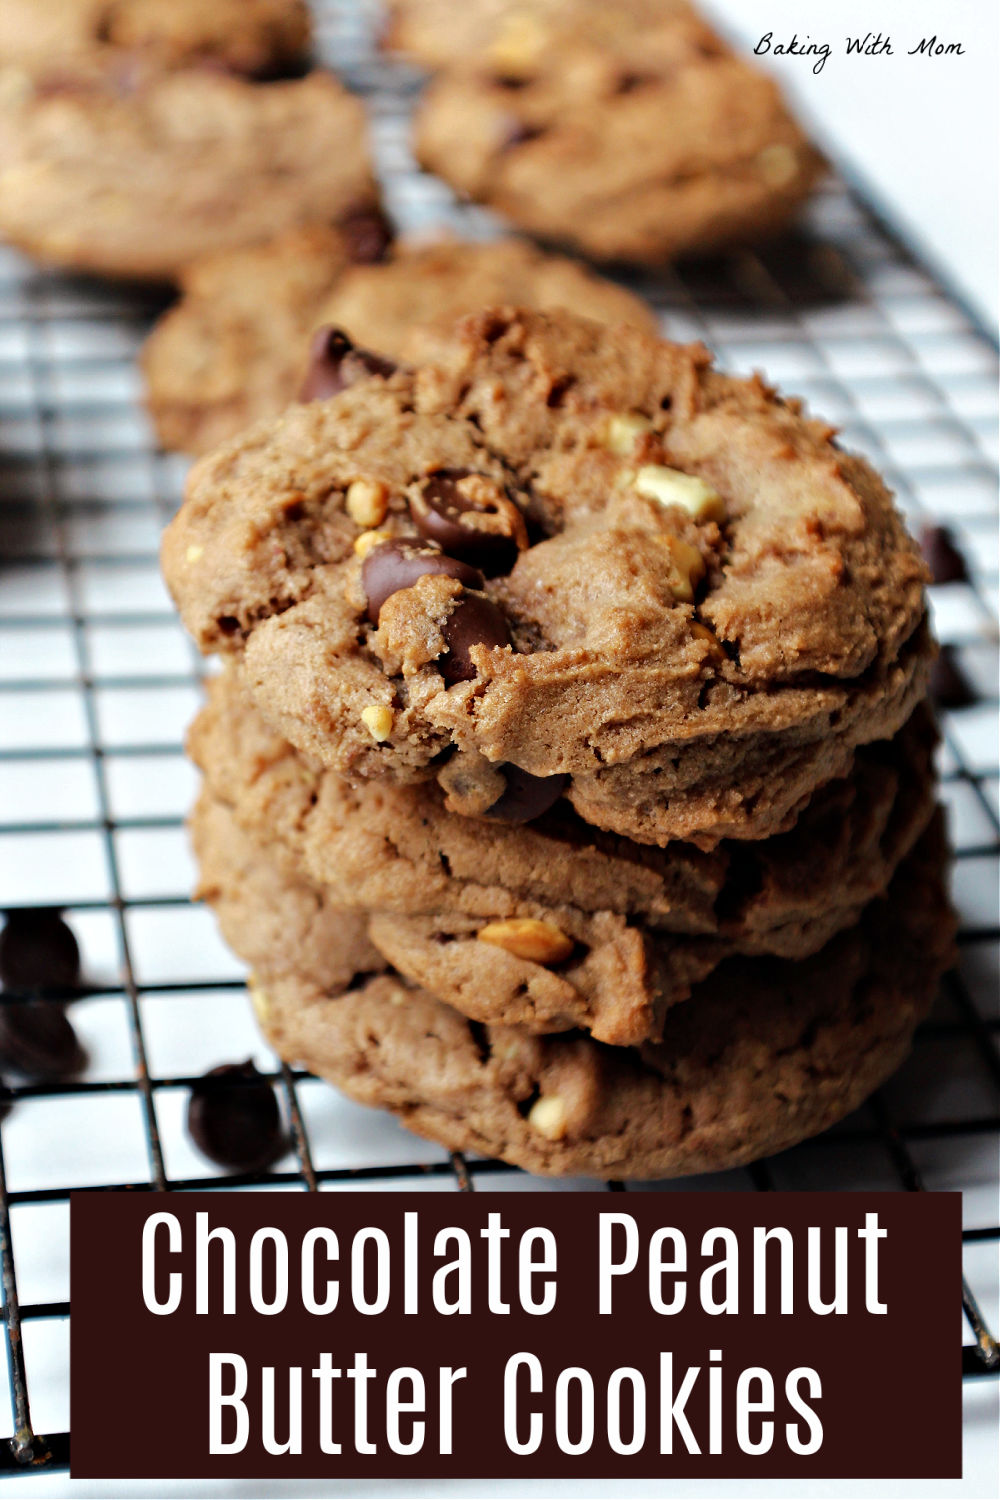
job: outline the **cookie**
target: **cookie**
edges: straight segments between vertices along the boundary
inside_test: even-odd
[[[336,323],[364,344],[398,360],[420,353],[428,327],[450,327],[461,314],[514,297],[530,307],[570,307],[602,322],[623,321],[655,331],[655,317],[638,298],[563,257],[546,254],[525,242],[401,244],[379,265],[389,237],[370,219],[351,223],[349,235],[335,229],[295,229],[266,245],[218,254],[190,266],[181,277],[182,300],[165,314],[144,345],[143,360],[149,407],[161,444],[184,451],[207,452],[261,417],[275,414],[295,399],[306,372],[308,336],[318,324]]]
[[[141,356],[149,409],[161,446],[191,453],[209,452],[259,418],[274,413],[293,400],[303,379],[309,331],[324,297],[357,257],[381,256],[391,234],[382,217],[371,209],[338,225],[296,227],[263,244],[222,251],[195,261],[180,273],[181,300],[165,313],[146,340]]]
[[[548,241],[568,245],[597,260],[660,265],[685,254],[711,252],[771,237],[787,226],[821,175],[822,160],[790,115],[774,80],[737,56],[687,7],[635,0],[609,6],[604,0],[578,0],[570,6],[504,9],[485,51],[452,64],[432,80],[416,113],[414,146],[419,162],[466,197],[485,203],[519,227]]]
[[[692,985],[733,953],[802,957],[813,953],[884,892],[895,869],[925,827],[933,809],[933,724],[922,710],[893,742],[859,750],[852,776],[821,790],[791,833],[756,844],[723,846],[710,855],[676,842],[661,852],[588,830],[563,803],[526,827],[459,818],[445,812],[441,792],[432,786],[351,785],[298,754],[259,719],[229,671],[210,683],[209,702],[190,729],[188,750],[204,773],[209,794],[229,807],[241,828],[258,842],[274,841],[291,865],[346,907],[372,911],[371,939],[398,971],[472,1018],[524,1025],[541,1031],[580,1027],[612,1045],[628,1045],[657,1034],[665,1010],[688,997]]]
[[[337,991],[384,970],[387,963],[369,941],[367,917],[337,906],[297,878],[292,865],[276,846],[269,849],[264,860],[260,846],[240,833],[229,810],[205,795],[198,802],[189,821],[189,831],[199,866],[199,882],[194,896],[217,910],[223,929],[233,943],[248,941],[240,926],[227,915],[237,910],[244,897],[255,913],[255,942],[267,957],[269,974],[291,980],[303,970],[321,987]]]
[[[942,882],[944,847],[939,819],[897,873],[889,898],[869,905],[859,923],[804,962],[737,958],[722,966],[667,1017],[662,1042],[640,1048],[609,1048],[575,1033],[541,1037],[518,1027],[482,1026],[387,971],[335,994],[326,983],[327,963],[312,972],[307,959],[294,972],[273,963],[264,925],[271,910],[281,908],[289,936],[311,931],[316,921],[316,893],[282,872],[257,845],[248,859],[228,859],[223,841],[212,899],[227,939],[254,968],[255,1005],[265,1036],[286,1061],[304,1064],[362,1102],[391,1110],[412,1130],[453,1150],[480,1152],[544,1174],[623,1178],[655,1178],[722,1170],[786,1148],[847,1115],[899,1065],[951,959],[954,924]]]
[[[75,62],[72,71],[7,69],[0,73],[0,235],[47,262],[108,276],[170,280],[199,255],[268,239],[296,225],[332,223],[377,201],[367,153],[363,106],[330,75],[318,70],[296,80],[262,83],[196,67],[164,73],[115,58]]]
[[[193,467],[182,509],[164,535],[163,570],[185,622],[201,649],[240,657],[246,686],[264,717],[299,749],[350,777],[441,780],[448,809],[476,817],[496,806],[514,778],[544,802],[564,791],[585,821],[653,845],[684,838],[710,848],[724,837],[759,838],[790,827],[817,786],[849,772],[856,745],[893,736],[923,694],[933,650],[926,632],[923,563],[878,475],[834,444],[832,430],[762,384],[717,373],[704,348],[673,345],[621,324],[609,329],[569,314],[498,310],[463,319],[432,365],[394,371],[330,336],[315,374],[337,396],[291,408]],[[529,778],[565,778],[542,790]]]
[[[704,33],[707,29],[686,0],[625,0],[613,6],[600,5],[594,0],[475,0],[456,8],[451,0],[387,0],[387,14],[380,41],[386,51],[402,53],[431,71],[484,63],[511,68],[513,77],[530,61],[539,61],[549,45],[567,37],[611,47],[632,39],[641,25],[649,34],[668,24]]]
[[[77,57],[91,58],[117,51],[167,69],[204,61],[250,75],[280,73],[301,64],[312,40],[309,12],[304,0],[150,0],[4,0],[0,10],[0,65],[50,65],[55,58],[65,68]]]

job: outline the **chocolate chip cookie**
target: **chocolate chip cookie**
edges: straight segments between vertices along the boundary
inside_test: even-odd
[[[603,322],[623,321],[654,330],[655,317],[638,298],[562,256],[547,255],[526,242],[513,240],[479,244],[448,240],[432,244],[400,244],[389,250],[388,226],[371,216],[356,216],[344,227],[294,229],[268,244],[214,255],[192,265],[181,275],[182,300],[166,313],[148,339],[143,354],[149,409],[163,446],[205,453],[261,417],[275,414],[295,398],[306,374],[308,335],[321,323],[340,325],[359,341],[397,360],[419,354],[429,329],[450,327],[461,314],[513,298],[530,307],[568,307]]]
[[[849,772],[857,745],[893,736],[923,694],[933,649],[926,631],[923,563],[878,475],[833,442],[833,430],[763,384],[717,373],[705,349],[671,344],[624,325],[607,328],[569,314],[497,310],[463,320],[429,365],[397,370],[330,332],[319,341],[311,384],[321,398],[256,427],[193,468],[183,508],[164,536],[163,568],[184,620],[201,648],[239,657],[246,686],[262,715],[301,751],[353,778],[439,779],[450,811],[482,816],[519,784],[540,808],[565,793],[586,822],[656,845],[681,837],[711,849],[723,837],[760,838],[790,827],[818,786]]]
[[[753,844],[723,845],[710,854],[676,842],[662,852],[589,829],[561,802],[527,825],[464,819],[446,813],[438,787],[352,785],[296,752],[263,722],[229,670],[211,683],[208,703],[190,730],[188,750],[205,775],[208,795],[230,808],[235,820],[254,840],[275,842],[291,866],[345,907],[371,911],[371,939],[399,972],[472,1018],[546,1031],[580,1027],[612,1045],[629,1045],[657,1035],[666,1009],[688,997],[692,986],[733,953],[804,957],[816,951],[886,889],[898,864],[921,834],[933,811],[933,723],[923,709],[893,742],[862,748],[851,776],[819,791],[791,833]]]
[[[54,65],[0,70],[0,235],[45,261],[102,275],[173,280],[189,262],[210,252],[266,240],[296,225],[333,223],[378,201],[368,159],[363,106],[330,75],[318,70],[294,81],[258,82],[198,67],[167,72],[115,55],[76,61],[69,71]]]
[[[806,961],[732,959],[696,988],[690,1001],[668,1013],[662,1042],[637,1048],[607,1048],[575,1032],[543,1037],[519,1027],[482,1026],[390,972],[362,977],[341,993],[328,983],[331,965],[344,973],[357,959],[312,958],[311,936],[323,919],[323,897],[287,873],[222,814],[201,838],[201,858],[215,861],[209,894],[228,940],[254,968],[253,994],[264,1034],[284,1059],[307,1065],[356,1099],[394,1111],[413,1130],[452,1149],[478,1151],[542,1173],[647,1178],[721,1170],[785,1148],[831,1124],[857,1106],[901,1062],[952,953],[953,923],[942,884],[943,841],[938,820],[898,871],[888,898],[870,904],[858,924]],[[273,911],[281,911],[280,954],[273,957]]]
[[[276,74],[300,65],[308,50],[311,37],[309,10],[302,0],[174,0],[4,0],[0,8],[0,64],[50,65],[57,58],[61,66],[70,67],[74,58],[90,58],[114,52],[143,59],[165,69],[203,61],[249,75]]]
[[[453,62],[431,81],[415,121],[415,150],[420,163],[469,198],[486,203],[519,227],[546,240],[572,246],[594,259],[659,265],[685,254],[713,251],[770,237],[788,225],[822,173],[822,160],[789,114],[775,80],[735,55],[689,7],[650,0],[577,0],[571,5],[499,8],[484,51]]]

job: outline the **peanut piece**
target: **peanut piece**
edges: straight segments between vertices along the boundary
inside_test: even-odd
[[[248,978],[247,985],[248,993],[259,1024],[264,1027],[269,1020],[270,1006],[266,993],[260,985],[255,976],[251,974]]]
[[[637,443],[644,434],[652,430],[653,424],[651,420],[639,413],[622,413],[610,416],[606,422],[603,434],[604,445],[613,453],[625,457],[632,454]]]
[[[568,1124],[568,1117],[566,1107],[562,1099],[556,1095],[545,1096],[541,1095],[528,1113],[527,1119],[530,1126],[540,1134],[552,1141],[558,1141],[565,1136]]]
[[[355,540],[353,547],[354,553],[363,558],[373,547],[391,539],[388,532],[377,530],[368,530],[361,533]]]
[[[388,739],[392,731],[394,720],[394,715],[392,709],[384,705],[371,704],[361,712],[361,719],[371,735],[377,742],[382,742]]]
[[[346,492],[345,501],[345,508],[351,519],[360,526],[367,528],[379,527],[387,514],[388,506],[388,496],[385,486],[377,481],[357,479],[350,484]]]
[[[517,76],[524,72],[529,72],[540,59],[544,50],[546,39],[545,30],[538,18],[527,9],[512,10],[502,21],[495,37],[488,49],[488,61],[494,69]]]
[[[650,464],[639,468],[634,486],[640,494],[665,506],[676,505],[683,509],[697,521],[722,520],[724,513],[723,501],[717,492],[701,478],[662,465]]]
[[[696,583],[705,575],[705,564],[699,551],[681,538],[671,536],[658,538],[668,555],[669,584],[672,592],[678,600],[688,603],[693,602]]]
[[[780,143],[766,147],[757,154],[756,162],[760,174],[769,185],[778,188],[789,185],[798,174],[798,160],[794,150],[790,145]]]
[[[560,963],[569,956],[573,948],[573,941],[552,924],[541,920],[528,918],[513,918],[487,924],[477,935],[478,939],[499,947],[517,957],[543,965]]]

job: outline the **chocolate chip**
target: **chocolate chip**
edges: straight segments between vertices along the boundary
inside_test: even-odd
[[[550,809],[562,794],[569,780],[568,775],[537,776],[511,764],[506,764],[501,768],[506,781],[506,790],[487,811],[486,815],[511,824],[524,824],[534,820]]]
[[[217,619],[217,626],[220,632],[225,635],[235,635],[240,629],[240,621],[235,617],[226,615],[222,616]]]
[[[8,1002],[0,1002],[0,1067],[38,1080],[53,1081],[66,1078],[80,1071],[85,1066],[86,1056],[77,1038],[75,1031],[62,1006],[52,1001]]]
[[[656,75],[632,70],[622,71],[616,82],[615,91],[618,95],[626,95],[636,91],[641,88],[657,82]]]
[[[937,705],[943,708],[954,709],[968,706],[976,701],[976,694],[961,668],[953,648],[946,645],[941,647],[938,655],[931,669],[929,685],[930,696]]]
[[[6,915],[6,923],[0,935],[0,980],[7,989],[24,992],[42,990],[52,995],[72,993],[78,985],[80,973],[80,954],[76,939],[57,908],[31,908],[10,911]]]
[[[287,1145],[277,1100],[272,1084],[259,1073],[251,1060],[244,1063],[221,1065],[211,1070],[192,1087],[187,1113],[187,1128],[192,1140],[201,1153],[216,1164],[238,1171],[260,1170],[269,1166],[285,1152]]]
[[[372,264],[380,262],[384,259],[393,239],[393,228],[378,206],[373,205],[354,210],[343,216],[338,225],[344,235],[349,256],[352,262],[358,264]]]
[[[967,581],[969,576],[965,559],[957,547],[948,528],[938,525],[928,525],[921,528],[920,539],[922,551],[931,571],[933,583],[938,584]]]
[[[495,487],[494,493],[489,493],[495,482],[483,477],[481,497],[471,498],[459,488],[459,480],[473,478],[473,471],[460,468],[445,468],[437,471],[425,480],[410,501],[411,517],[421,535],[437,543],[449,554],[476,566],[488,577],[508,572],[516,560],[521,546],[528,545],[522,516],[514,504]],[[476,514],[490,518],[490,529],[470,524],[468,518]]]
[[[500,647],[509,645],[509,634],[505,617],[497,605],[483,593],[465,593],[442,626],[442,633],[449,649],[439,662],[442,677],[450,684],[475,679],[477,670],[470,657],[470,651],[473,646]]]
[[[387,379],[397,368],[394,363],[370,351],[356,347],[343,331],[327,324],[315,332],[311,341],[309,369],[299,394],[299,400],[304,403],[332,397],[360,380],[377,375]]]
[[[430,574],[451,577],[470,589],[482,589],[484,582],[483,575],[476,569],[457,559],[448,556],[430,547],[400,539],[380,543],[365,555],[361,572],[362,586],[367,597],[367,614],[372,623],[377,624],[382,605],[395,592],[412,586],[420,577]]]
[[[545,133],[543,127],[530,125],[526,122],[511,118],[506,124],[503,130],[500,148],[504,152],[542,137]]]

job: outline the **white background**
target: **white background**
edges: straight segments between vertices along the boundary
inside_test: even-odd
[[[998,154],[1000,59],[1000,6],[993,0],[760,0],[709,0],[705,8],[726,32],[751,48],[769,31],[775,44],[792,40],[830,43],[833,52],[817,77],[811,71],[817,58],[768,55],[760,61],[777,72],[819,141],[856,175],[979,316],[995,327],[998,314]],[[890,35],[893,56],[861,57],[844,55],[846,36]],[[962,42],[966,55],[933,58],[906,55],[924,37],[936,34],[942,42]]]

